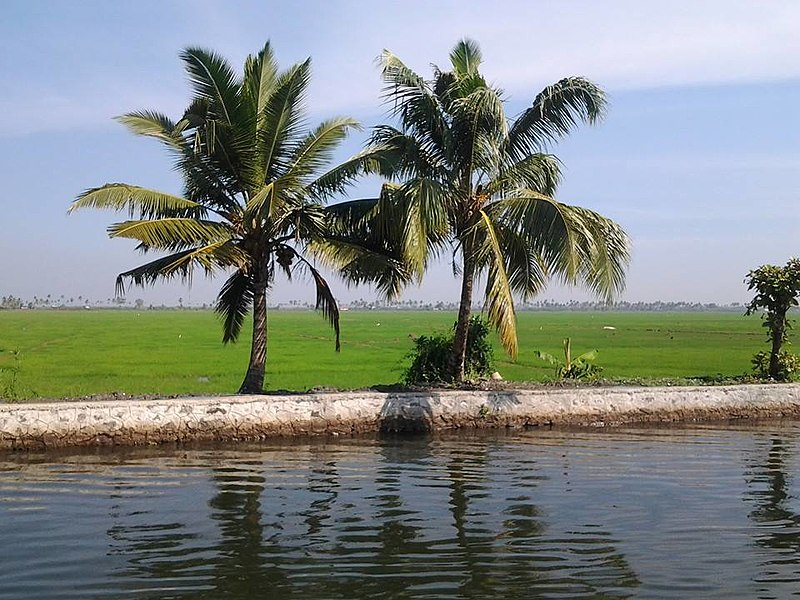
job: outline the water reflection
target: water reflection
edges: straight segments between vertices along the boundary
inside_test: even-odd
[[[787,463],[794,453],[794,445],[779,437],[774,437],[761,441],[759,450],[766,453],[766,458],[763,464],[754,468],[751,483],[754,487],[752,495],[756,507],[749,516],[758,523],[770,526],[762,529],[757,541],[762,545],[778,550],[800,550],[800,515],[794,511],[790,503],[792,498],[789,492],[790,479],[787,473],[789,467]]]
[[[462,597],[496,597],[513,598],[590,597],[627,598],[639,583],[638,578],[611,536],[599,526],[594,525],[584,529],[571,525],[568,531],[559,530],[557,513],[548,520],[548,511],[542,510],[534,501],[540,485],[551,485],[548,467],[525,458],[515,465],[507,462],[508,455],[503,447],[488,445],[469,452],[451,453],[448,465],[450,488],[450,504],[464,573],[458,595]],[[496,471],[498,465],[512,466],[512,473]],[[497,490],[503,495],[497,498]]]
[[[266,479],[262,474],[263,466],[254,464],[234,467],[218,467],[213,470],[213,476],[218,492],[210,502],[211,519],[218,523],[220,534],[213,570],[213,591],[209,597],[254,598],[269,590],[274,595],[283,594],[290,584],[283,562],[287,560],[286,549],[281,547],[281,526],[279,513],[270,523],[262,523],[262,496]]]
[[[309,508],[304,512],[305,521],[307,525],[306,535],[309,540],[318,542],[324,539],[322,534],[332,521],[334,516],[333,512],[335,508],[338,496],[339,478],[335,460],[330,459],[325,453],[314,450],[310,455],[308,482],[308,490],[312,498]]]
[[[799,581],[800,519],[792,474],[796,469],[797,428],[786,431],[720,431],[510,434],[345,440],[332,444],[317,441],[272,445],[62,456],[17,455],[0,458],[0,525],[8,551],[0,564],[0,598],[291,598],[596,598],[716,596],[780,597]],[[739,521],[724,499],[743,497],[748,504]],[[737,535],[745,531],[756,541],[757,555]],[[741,479],[741,453],[747,457],[747,478]]]
[[[791,474],[795,469],[797,437],[785,433],[781,435],[759,436],[748,471],[749,488],[744,498],[755,506],[748,516],[759,526],[754,532],[755,542],[769,553],[765,560],[760,561],[760,571],[755,579],[762,584],[771,584],[762,588],[760,598],[779,597],[762,593],[771,588],[785,588],[787,594],[793,589],[795,593],[800,583],[800,565],[796,562],[800,551],[800,508],[797,496],[792,493],[793,481]]]

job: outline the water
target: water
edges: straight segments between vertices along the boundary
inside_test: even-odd
[[[249,599],[254,598],[784,598],[800,594],[800,505],[796,475],[800,461],[800,422],[730,427],[651,428],[599,431],[549,431],[477,433],[429,438],[285,442],[253,446],[0,455],[0,599],[47,598]]]

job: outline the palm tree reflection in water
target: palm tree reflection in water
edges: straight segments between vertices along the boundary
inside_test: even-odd
[[[764,571],[762,579],[778,578],[785,579],[781,572],[781,565],[785,562],[787,568],[791,570],[790,579],[797,583],[800,576],[797,571],[796,557],[800,550],[800,513],[796,512],[797,499],[791,492],[792,478],[788,474],[792,469],[791,462],[795,455],[795,440],[772,435],[768,440],[762,437],[758,441],[757,452],[767,454],[749,469],[748,489],[745,498],[756,505],[749,516],[758,526],[755,541],[760,546],[770,550],[772,555],[767,557],[762,567]],[[790,560],[784,561],[787,556]]]
[[[601,525],[566,524],[555,509],[543,510],[534,502],[542,486],[552,486],[562,468],[542,465],[502,442],[423,438],[354,441],[328,447],[321,443],[249,450],[209,463],[213,496],[204,504],[196,490],[188,486],[182,501],[198,503],[193,509],[157,524],[149,511],[114,509],[114,526],[107,531],[129,563],[122,586],[152,591],[152,598],[359,598],[477,597],[542,598],[560,594],[575,597],[626,597],[640,583],[612,536]],[[203,523],[202,506],[210,510],[210,523]],[[150,499],[162,505],[171,500]]]
[[[290,591],[291,585],[282,563],[289,559],[287,549],[281,548],[281,526],[279,520],[268,524],[262,522],[262,497],[266,480],[262,473],[264,465],[251,465],[252,470],[245,470],[238,466],[228,468],[222,467],[214,469],[213,477],[219,492],[210,502],[211,518],[218,522],[221,536],[214,561],[213,581],[214,591],[209,597],[226,598],[257,598],[269,593],[276,597]]]
[[[552,483],[535,460],[528,459],[506,462],[502,445],[487,444],[452,453],[448,465],[450,488],[450,505],[459,549],[463,558],[464,574],[458,597],[544,598],[559,597],[590,597],[623,598],[633,594],[629,590],[638,586],[640,582],[624,555],[616,549],[615,542],[608,533],[596,526],[577,527],[561,535],[555,530],[559,525],[548,520],[545,514],[533,501],[539,485]],[[503,516],[500,525],[492,523],[493,518]],[[500,509],[498,514],[491,513],[491,506]],[[503,499],[491,497],[499,492]],[[470,504],[487,507],[482,510]]]

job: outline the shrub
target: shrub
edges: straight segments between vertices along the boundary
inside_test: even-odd
[[[410,365],[404,372],[403,379],[406,384],[431,384],[450,383],[454,381],[449,365],[454,339],[454,332],[418,336],[414,341],[414,348],[408,355],[412,360]],[[470,320],[467,338],[467,346],[465,358],[465,376],[469,379],[487,377],[492,371],[493,350],[488,338],[490,331],[488,323],[479,316],[473,316]]]
[[[549,363],[555,367],[556,375],[556,380],[594,380],[598,379],[602,370],[600,366],[593,364],[597,354],[596,350],[589,351],[581,355],[576,358],[572,358],[571,346],[571,342],[570,338],[565,338],[563,344],[565,360],[561,361],[552,355],[539,351],[535,352],[539,358]]]
[[[763,326],[768,329],[768,341],[771,345],[771,352],[764,357],[765,352],[759,352],[752,360],[755,370],[760,376],[779,381],[788,380],[797,369],[797,358],[782,349],[784,344],[789,344],[788,333],[792,325],[787,313],[791,308],[800,304],[800,259],[791,258],[785,266],[764,265],[749,272],[745,280],[749,290],[755,290],[756,294],[752,301],[747,305],[746,316],[762,311]]]
[[[17,388],[18,377],[21,367],[21,362],[22,358],[19,349],[9,351],[11,358],[10,364],[0,364],[0,398],[9,401],[14,401],[20,399],[22,395],[21,391]]]
[[[752,360],[753,368],[757,377],[764,379],[772,378],[778,381],[791,381],[800,377],[800,356],[786,351],[781,351],[777,356],[777,369],[774,377],[770,372],[770,353],[762,351],[754,355]]]

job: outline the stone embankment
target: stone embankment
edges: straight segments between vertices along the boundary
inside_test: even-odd
[[[435,391],[412,393],[355,392],[293,395],[271,395],[93,402],[73,402],[0,405],[0,450],[95,445],[134,445],[211,440],[225,441],[259,439],[270,436],[339,435],[382,431],[387,432],[428,431],[466,427],[479,428],[524,427],[561,425],[598,427],[643,422],[712,421],[749,418],[800,417],[800,384],[699,387],[604,387],[552,388],[497,391]]]

